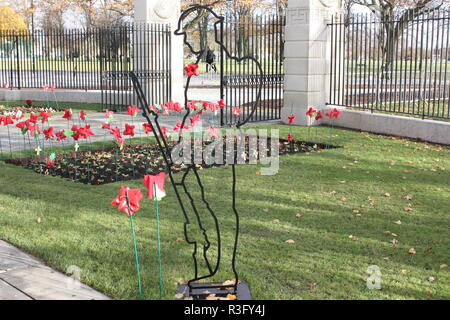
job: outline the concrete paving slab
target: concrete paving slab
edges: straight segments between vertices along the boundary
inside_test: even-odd
[[[8,284],[2,280],[0,280],[0,300],[32,300],[31,298],[23,293],[17,289]]]
[[[0,270],[0,300],[30,299],[41,300],[109,300],[110,298],[70,277],[67,276],[47,266],[40,260],[26,253],[5,242],[0,240],[0,265],[2,266]]]

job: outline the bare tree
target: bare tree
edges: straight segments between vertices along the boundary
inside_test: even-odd
[[[383,63],[382,68],[383,73],[387,78],[395,57],[395,49],[403,33],[408,27],[412,21],[418,17],[441,8],[447,0],[346,0],[346,8],[350,13],[352,6],[357,4],[369,8],[374,15],[378,18],[382,26],[382,30],[379,34],[378,39],[381,47]]]

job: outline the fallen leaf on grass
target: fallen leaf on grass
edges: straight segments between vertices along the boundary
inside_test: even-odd
[[[383,259],[383,260],[388,261],[392,260],[391,259],[390,257],[386,257],[384,258]]]
[[[296,216],[297,218],[301,218],[303,216],[299,213],[297,213]]]
[[[316,283],[310,283],[306,285],[308,286],[308,287],[312,289],[317,287],[319,285]]]
[[[42,220],[39,216],[36,220],[36,223],[40,224],[42,221]]]
[[[406,200],[412,200],[413,199],[413,195],[409,194],[404,197]]]
[[[414,210],[410,207],[405,207],[404,210],[408,212],[412,211]]]
[[[271,222],[277,224],[280,223],[280,220],[276,219]]]
[[[391,194],[389,193],[385,193],[384,196],[387,197],[391,197]]]
[[[440,267],[440,269],[443,269],[448,268],[448,265],[446,264],[441,264]]]
[[[393,244],[397,244],[399,241],[397,239],[393,239],[389,241]]]
[[[183,242],[186,241],[182,238],[176,238],[176,242]]]
[[[427,291],[426,294],[431,296],[432,295],[434,294],[430,291]]]
[[[404,268],[401,272],[404,274],[409,273],[412,271],[405,269]]]
[[[427,253],[432,253],[433,251],[433,249],[431,248],[429,248],[424,251]]]
[[[432,282],[436,281],[435,280],[435,278],[431,276],[427,278],[427,281]]]
[[[263,211],[267,213],[269,210],[268,208],[264,208]]]
[[[412,249],[409,249],[408,253],[411,254],[416,254],[417,253],[415,249],[414,248],[410,248]]]
[[[394,224],[399,225],[403,224],[402,223],[399,219],[398,221],[394,222]]]
[[[296,242],[293,240],[286,240],[285,243],[289,244],[293,244]]]

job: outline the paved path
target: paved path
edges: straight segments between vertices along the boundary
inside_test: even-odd
[[[0,240],[0,300],[109,300],[110,298],[79,282],[59,272],[52,269],[39,260],[25,253],[11,245],[5,242]]]
[[[0,153],[6,153],[37,148],[38,144],[41,149],[58,146],[76,145],[72,138],[68,138],[65,142],[46,141],[41,133],[40,139],[36,140],[32,138],[28,139],[28,133],[24,137],[18,128],[10,124],[8,134],[8,127],[4,126],[0,126]],[[89,113],[86,123],[77,121],[78,115],[74,113],[74,121],[67,122],[60,114],[54,115],[50,126],[53,127],[55,132],[65,129],[72,126],[72,124],[83,127],[87,124],[91,125],[91,128],[95,135],[88,140],[80,139],[79,144],[101,141],[112,140],[112,136],[108,131],[101,128],[105,120],[104,113]],[[145,121],[141,115],[132,120],[130,116],[122,114],[114,114],[114,120],[111,125],[113,128],[117,126],[123,132],[125,128],[125,123],[136,126],[135,133],[135,137],[143,137],[147,136],[144,132],[142,125]],[[161,126],[166,126],[169,131],[173,129],[178,121],[182,119],[184,113],[166,117],[162,115],[159,119]],[[218,127],[220,120],[220,115],[215,116],[209,113],[204,119],[203,127],[213,126]],[[49,124],[47,123],[40,126],[41,130],[48,128]]]

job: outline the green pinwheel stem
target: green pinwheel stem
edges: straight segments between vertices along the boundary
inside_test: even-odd
[[[133,219],[132,215],[130,213],[130,222],[131,226],[133,243],[135,256],[136,264],[136,268],[138,283],[138,292],[140,297],[142,297],[142,292],[141,279],[139,261],[138,251],[137,247],[135,230],[134,226]]]
[[[154,184],[154,192],[156,212],[157,232],[157,247],[158,263],[159,275],[160,295],[160,299],[163,299],[163,274],[162,267],[161,250],[161,246],[160,227],[159,208],[159,204],[158,199],[156,196],[156,184]]]

